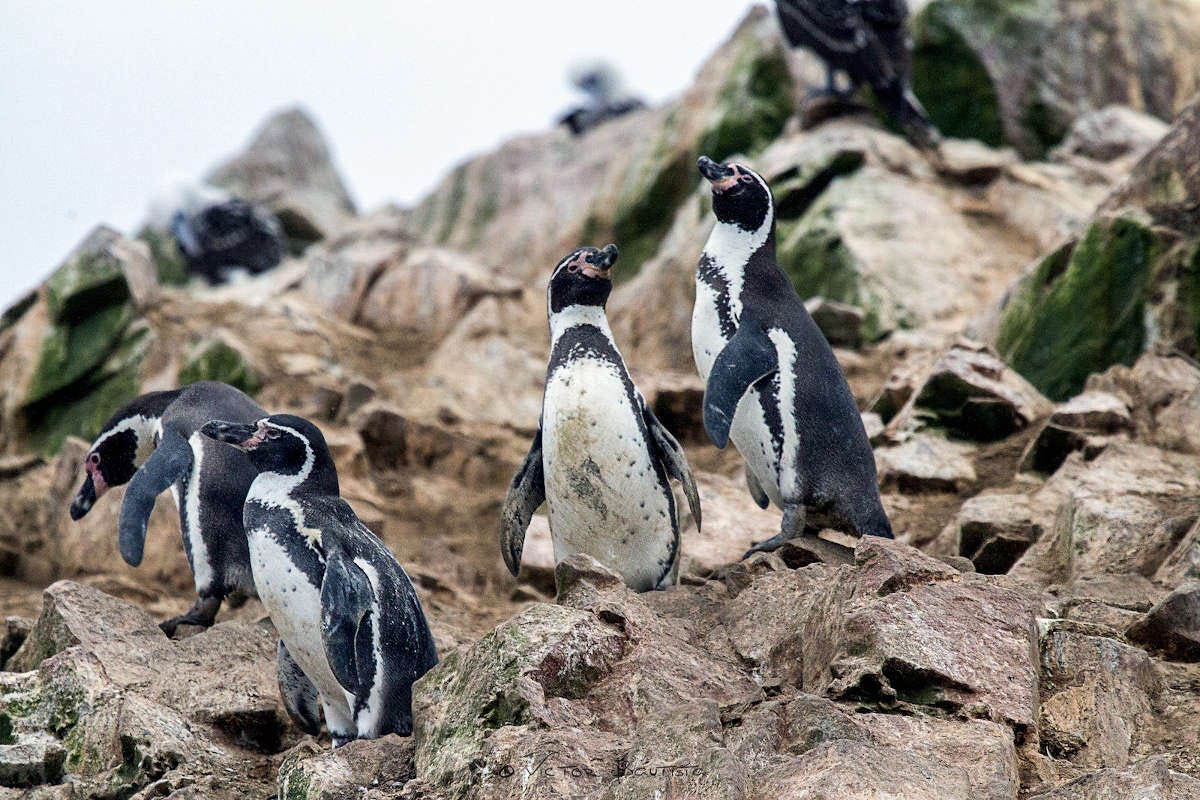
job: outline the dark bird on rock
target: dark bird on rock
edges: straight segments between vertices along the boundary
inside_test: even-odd
[[[843,100],[847,99],[863,84],[869,85],[885,111],[913,142],[923,147],[935,147],[941,137],[910,86],[912,41],[907,29],[908,8],[906,0],[777,0],[777,9],[784,33],[791,46],[810,49],[824,60],[827,68],[827,84],[824,92]],[[846,74],[850,82],[849,90],[839,90],[836,73],[840,71]]]

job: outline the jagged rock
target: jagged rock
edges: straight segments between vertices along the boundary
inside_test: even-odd
[[[1021,468],[1051,474],[1057,469],[1071,452],[1082,450],[1087,458],[1093,458],[1107,446],[1109,436],[1133,429],[1133,420],[1125,400],[1107,392],[1089,389],[1056,409],[1036,438],[1031,443],[1022,457]]]
[[[760,777],[758,798],[806,797],[835,797],[888,798],[894,800],[922,800],[933,797],[955,800],[973,797],[967,774],[960,768],[944,768],[907,750],[844,740],[819,745],[801,756],[784,762]]]
[[[20,736],[15,742],[0,744],[0,786],[15,787],[28,787],[61,782],[67,752],[53,736],[43,735]]]
[[[1129,639],[1169,658],[1186,661],[1200,661],[1200,582],[1190,581],[1179,586],[1147,612],[1143,618],[1130,626],[1126,634]]]
[[[303,743],[285,757],[280,767],[277,782],[278,796],[284,800],[360,800],[367,792],[380,791],[394,797],[415,774],[413,767],[413,739],[392,734],[375,740],[355,740],[332,752],[311,742]]]
[[[1168,131],[1170,126],[1162,120],[1122,105],[1110,105],[1102,108],[1084,113],[1074,119],[1062,143],[1055,151],[1055,155],[1075,155],[1106,162],[1125,157],[1138,158],[1156,144]]]
[[[220,381],[231,385],[252,396],[258,392],[261,382],[258,372],[248,360],[243,348],[232,344],[224,338],[214,337],[198,343],[179,372],[178,384],[182,386],[201,381]]]
[[[1189,289],[1200,233],[1190,201],[1200,170],[1197,145],[1200,140],[1200,104],[1194,104],[1180,114],[1166,137],[1139,162],[1130,176],[1104,203],[1084,234],[1049,253],[1012,287],[1001,302],[995,344],[1005,359],[1051,399],[1064,399],[1080,392],[1088,375],[1117,364],[1133,364],[1145,350],[1160,345],[1194,355],[1197,350],[1196,333],[1200,312],[1195,292]],[[1105,313],[1079,314],[1081,308],[1103,309]]]
[[[18,669],[37,667],[36,671],[12,675],[0,682],[0,717],[10,723],[18,745],[41,740],[53,744],[43,760],[43,768],[57,764],[64,781],[82,795],[129,796],[160,780],[167,787],[188,785],[202,775],[225,774],[224,786],[207,797],[234,798],[262,789],[268,754],[279,748],[286,718],[279,701],[274,669],[275,633],[269,626],[235,621],[220,623],[205,633],[173,644],[142,610],[89,588],[63,580],[46,590],[44,612],[13,661]],[[51,757],[57,746],[66,758]]]
[[[875,454],[881,487],[895,488],[904,493],[939,492],[954,492],[962,490],[975,481],[976,474],[970,458],[972,448],[965,444],[951,441],[933,433],[918,433],[901,445],[877,450]]]
[[[412,211],[411,222],[430,242],[486,256],[505,274],[524,282],[548,269],[580,241],[617,240],[623,252],[617,280],[626,280],[655,252],[672,223],[673,213],[699,185],[694,159],[703,152],[716,159],[760,149],[780,132],[794,107],[794,85],[778,28],[765,8],[754,8],[700,71],[694,84],[679,100],[667,106],[621,117],[576,138],[561,130],[512,140],[496,151],[464,163]]]
[[[987,441],[1003,438],[1027,426],[1050,411],[1050,405],[1027,381],[1010,369],[987,348],[967,341],[961,341],[938,359],[916,396],[914,404],[917,413],[932,416],[936,423],[960,436]]]
[[[978,186],[990,184],[1002,175],[1005,169],[1017,163],[1017,158],[1011,150],[995,150],[974,139],[944,139],[938,149],[936,166],[939,172],[957,182],[969,186]]]
[[[832,346],[856,349],[862,345],[862,326],[865,315],[861,308],[821,297],[814,297],[805,302],[806,308],[821,331]]]
[[[1153,703],[1162,689],[1152,663],[1144,652],[1109,638],[1090,634],[1087,628],[1068,621],[1043,620],[1040,633],[1041,699],[1039,734],[1043,745],[1057,758],[1067,758],[1087,768],[1123,767],[1128,764],[1136,736],[1153,713]]]
[[[1146,577],[1136,574],[1102,575],[1080,578],[1065,586],[1052,588],[1056,600],[1047,603],[1060,617],[1092,625],[1100,625],[1108,628],[1112,637],[1120,636],[1130,625],[1142,618],[1152,605],[1166,595],[1166,591],[1156,586]]]
[[[965,714],[1025,728],[1035,725],[1037,673],[1029,645],[1035,609],[1029,598],[1016,591],[998,586],[982,576],[962,575],[954,579],[918,585],[880,597],[858,596],[846,613],[831,669],[833,677],[825,692],[831,696],[892,708],[925,705],[959,709]]]
[[[20,444],[51,455],[69,434],[92,438],[115,407],[135,393],[141,379],[141,368],[152,333],[145,324],[134,321],[138,311],[154,303],[158,289],[157,279],[144,244],[127,240],[112,229],[101,226],[91,231],[46,281],[34,306],[24,313],[7,334],[12,337],[0,367],[0,380],[11,389],[4,396],[4,426],[9,447]]]
[[[855,549],[855,559],[858,569],[856,586],[858,593],[882,596],[898,591],[907,591],[915,586],[958,578],[958,570],[910,546],[891,540],[868,536],[860,539]]]
[[[205,179],[211,184],[228,189],[244,199],[265,205],[276,215],[294,249],[300,249],[335,232],[352,218],[355,212],[354,205],[333,163],[328,146],[312,118],[302,109],[292,108],[275,113],[260,126],[243,152],[213,169]]]
[[[1082,6],[1070,0],[1022,0],[1016,3],[933,1],[914,17],[913,88],[944,135],[977,138],[994,146],[1006,140],[1027,155],[1037,154],[1059,142],[1078,113],[1121,102],[1168,120],[1200,89],[1200,67],[1193,54],[1200,41],[1200,22],[1171,2],[1151,2],[1132,7],[1115,0]]]
[[[1171,553],[1162,563],[1155,575],[1156,580],[1165,586],[1176,586],[1186,581],[1200,579],[1200,518],[1198,518]]]
[[[934,763],[952,774],[961,770],[966,773],[970,797],[979,800],[1009,800],[1017,795],[1020,785],[1017,754],[1010,730],[996,723],[980,720],[961,721],[925,716],[905,716],[893,714],[863,714],[856,717],[880,745],[909,752]]]
[[[1193,523],[1196,514],[1195,493],[1200,491],[1200,466],[1194,457],[1179,455],[1131,443],[1114,443],[1082,472],[1063,483],[1069,488],[1048,537],[1056,541],[1055,548],[1064,558],[1063,566],[1072,577],[1132,573],[1152,576]]]
[[[955,523],[958,529],[958,553],[970,559],[979,572],[987,574],[1004,574],[1017,560],[1043,533],[1041,526],[1034,520],[1028,497],[1022,494],[995,494],[983,493],[967,500],[959,510]]]
[[[1200,797],[1200,779],[1170,770],[1166,757],[1156,756],[1143,760],[1124,769],[1105,769],[1083,776],[1050,791],[1032,796],[1029,800],[1129,800],[1134,797],[1140,800],[1193,800]]]

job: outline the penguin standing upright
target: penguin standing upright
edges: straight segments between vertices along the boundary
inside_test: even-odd
[[[907,30],[908,9],[906,0],[777,0],[777,11],[785,35],[792,46],[811,49],[825,61],[827,72],[826,92],[841,98],[849,97],[864,83],[869,84],[886,112],[916,144],[925,147],[934,147],[941,138],[922,105],[911,90],[911,39]],[[836,71],[845,72],[852,83],[848,92],[838,91]]]
[[[732,439],[745,460],[748,489],[762,509],[772,501],[784,511],[780,535],[756,545],[750,552],[772,550],[805,531],[806,521],[816,521],[858,536],[871,535],[892,538],[892,529],[880,502],[873,454],[855,401],[833,352],[776,260],[775,219],[772,195],[764,179],[741,164],[722,165],[701,156],[698,168],[711,185],[716,225],[699,260],[692,326],[693,353],[701,377],[706,380],[704,423],[711,440],[721,449]]]
[[[702,517],[696,487],[681,447],[655,416],[632,381],[612,336],[604,308],[612,288],[610,272],[618,250],[611,244],[600,250],[588,246],[572,253],[557,264],[548,285],[548,313],[552,341],[540,424],[527,457],[512,481],[502,512],[501,549],[506,564],[514,576],[518,574],[525,533],[534,510],[547,501],[556,562],[576,553],[586,553],[621,574],[628,586],[638,591],[663,588],[676,582],[679,558],[679,524],[670,478],[680,479],[698,528]]]
[[[68,511],[73,520],[80,520],[109,488],[128,483],[118,523],[120,552],[125,561],[135,567],[141,563],[149,518],[160,493],[170,487],[176,502],[185,552],[194,577],[197,599],[187,612],[159,624],[168,637],[182,624],[210,627],[227,596],[233,604],[256,594],[241,511],[249,488],[257,472],[243,454],[202,437],[198,430],[217,413],[229,419],[256,420],[267,413],[236,388],[220,382],[199,382],[177,390],[147,393],[126,404],[104,425],[85,458],[86,476]],[[302,729],[313,734],[319,730],[319,719],[312,698],[316,690],[296,677],[297,670],[283,642],[279,643],[278,676],[287,711]]]
[[[210,421],[201,428],[202,435],[227,443],[247,454],[257,474],[248,492],[243,514],[254,578],[260,597],[295,664],[315,686],[335,748],[355,738],[374,738],[390,733],[412,733],[411,686],[438,662],[432,636],[413,586],[392,553],[359,519],[340,495],[337,472],[323,435],[311,422],[292,415],[272,415],[248,424],[221,420]]]

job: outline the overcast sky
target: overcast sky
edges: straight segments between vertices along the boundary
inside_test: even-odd
[[[729,34],[751,3],[740,0],[693,0],[687,4],[662,0],[512,0],[502,3],[402,0],[334,3],[303,0],[162,0],[69,2],[0,0],[0,306],[40,281],[93,225],[103,221],[129,232],[142,218],[151,197],[174,179],[196,179],[221,158],[239,149],[269,111],[300,102],[315,115],[330,141],[342,173],[361,208],[416,200],[456,163],[516,133],[543,129],[575,98],[565,78],[568,66],[584,58],[606,57],[618,66],[630,86],[656,102],[684,90],[707,55]]]

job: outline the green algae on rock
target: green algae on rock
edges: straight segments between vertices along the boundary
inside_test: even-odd
[[[1146,291],[1161,245],[1154,232],[1130,217],[1096,220],[1077,244],[1068,244],[1049,254],[1016,287],[1003,306],[997,341],[999,353],[1018,371],[1051,399],[1062,400],[1080,392],[1088,375],[1118,363],[1132,365],[1147,343],[1145,316]]]
[[[258,374],[240,351],[222,339],[214,338],[201,343],[194,349],[191,358],[179,371],[178,382],[181,386],[202,381],[220,381],[231,385],[247,394],[252,396],[259,390],[261,383]]]

